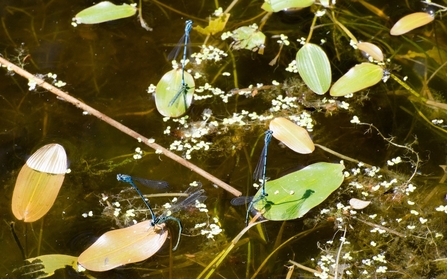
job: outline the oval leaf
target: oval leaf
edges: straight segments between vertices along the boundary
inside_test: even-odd
[[[371,43],[365,42],[361,42],[357,44],[358,49],[364,52],[375,60],[379,61],[383,61],[384,57],[382,52],[380,48],[377,46]]]
[[[165,228],[165,223],[157,225],[151,227],[151,219],[126,228],[109,231],[104,234],[92,245],[79,256],[78,263],[88,270],[95,271],[106,271],[127,264],[142,261],[150,257],[160,249],[166,240],[168,232]]]
[[[252,205],[257,210],[263,212],[262,214],[266,219],[273,220],[290,220],[300,218],[310,210],[322,202],[334,191],[340,186],[344,178],[343,173],[344,165],[321,162],[310,165],[305,168],[282,177],[278,179],[266,182],[266,189],[268,196],[261,198],[262,194],[262,188],[258,191],[253,200],[260,199]]]
[[[359,91],[363,89],[367,88],[376,84],[382,79],[383,75],[383,69],[379,66],[375,64],[369,63],[362,63],[357,65],[350,69],[347,73],[334,83],[330,91],[330,96],[342,96]]]
[[[273,136],[295,152],[303,154],[308,154],[313,152],[315,148],[314,144],[309,135],[306,129],[302,128],[286,118],[279,117],[274,119],[270,123],[269,127],[273,132]]]
[[[265,1],[261,8],[267,11],[272,12],[278,12],[286,9],[299,8],[303,8],[311,6],[315,1],[313,0],[268,0],[270,1]]]
[[[417,28],[425,25],[433,21],[435,17],[431,14],[423,12],[417,12],[405,16],[396,22],[392,28],[391,27],[390,33],[391,35],[396,36],[404,34]]]
[[[187,85],[186,91],[182,89],[182,69],[173,69],[165,74],[158,83],[156,87],[155,101],[157,109],[162,116],[175,117],[179,117],[186,113],[192,102],[195,84],[192,75],[185,71],[184,76],[185,82]],[[180,93],[175,101],[171,105],[171,102],[176,96],[180,91]]]
[[[28,159],[26,164],[21,169],[17,178],[13,193],[11,209],[14,215],[18,220],[23,220],[26,222],[33,222],[41,218],[50,210],[56,199],[59,191],[63,183],[67,167],[67,159],[65,151],[63,147],[57,144],[49,144],[39,149]]]
[[[135,15],[137,10],[135,6],[124,4],[120,6],[107,1],[103,1],[91,7],[85,9],[78,13],[73,19],[77,24],[95,24],[130,17]]]
[[[323,94],[329,89],[331,82],[331,67],[329,61],[325,52],[318,46],[314,44],[307,43],[299,50],[296,56],[296,59],[298,71],[301,77],[308,87],[313,91],[318,94]]]

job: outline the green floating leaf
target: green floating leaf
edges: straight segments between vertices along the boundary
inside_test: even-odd
[[[262,54],[264,47],[266,37],[263,33],[259,31],[256,25],[250,26],[243,26],[233,31],[232,37],[235,41],[232,43],[231,47],[237,50],[241,49],[245,49],[250,50],[254,52],[258,51],[261,55]]]
[[[330,91],[330,96],[342,96],[359,91],[374,85],[382,79],[383,75],[383,68],[375,64],[369,63],[362,63],[357,65],[352,68],[344,75],[340,79],[335,82]]]
[[[340,186],[344,178],[342,171],[345,166],[338,164],[320,162],[308,166],[300,170],[287,175],[275,180],[269,181],[265,184],[268,195],[260,200],[262,190],[260,189],[255,196],[253,200],[260,199],[252,205],[256,210],[261,211],[266,219],[279,221],[282,220],[290,220],[300,218],[310,210],[318,205],[322,202],[334,191]]]
[[[323,94],[329,89],[331,82],[331,68],[328,57],[321,47],[314,44],[307,43],[297,52],[296,59],[298,71],[301,77],[308,87],[313,91],[318,94]]]
[[[78,13],[72,20],[77,24],[95,24],[130,17],[135,15],[137,10],[135,6],[131,5],[125,4],[119,6],[107,1],[103,1],[91,7],[85,9]]]
[[[299,8],[303,8],[311,6],[315,1],[313,0],[269,0],[265,2],[264,2],[261,8],[269,12],[278,12],[282,10],[288,9]]]
[[[194,90],[195,83],[192,75],[185,71],[184,76],[185,82],[187,86],[180,94],[173,104],[171,102],[182,89],[182,69],[173,69],[165,74],[157,84],[156,89],[155,100],[157,109],[162,116],[173,117],[179,117],[186,113],[192,102]]]

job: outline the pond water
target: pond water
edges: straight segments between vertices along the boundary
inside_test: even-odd
[[[349,38],[335,22],[335,18],[359,39],[377,44],[390,60],[385,67],[402,80],[407,76],[409,86],[423,97],[417,96],[392,79],[361,91],[350,98],[317,95],[309,90],[297,74],[286,70],[301,46],[296,40],[308,36],[317,5],[301,10],[268,14],[261,9],[262,1],[236,1],[224,32],[257,23],[266,36],[264,54],[258,54],[258,48],[235,50],[231,39],[220,40],[221,31],[208,37],[195,29],[198,25],[205,27],[218,5],[226,9],[232,1],[175,1],[171,2],[143,1],[142,15],[153,31],[142,29],[137,16],[94,25],[70,25],[75,14],[96,3],[88,1],[5,1],[1,3],[1,53],[3,57],[50,83],[66,82],[61,89],[83,102],[168,149],[177,141],[181,141],[185,149],[172,151],[248,196],[254,195],[252,175],[262,150],[264,133],[273,117],[293,118],[307,128],[313,141],[351,158],[341,157],[317,147],[312,154],[297,154],[273,138],[269,146],[266,176],[273,180],[317,162],[339,163],[344,158],[346,173],[344,182],[328,199],[301,218],[287,221],[269,221],[249,229],[226,256],[221,255],[244,228],[247,205],[233,206],[230,202],[234,196],[198,174],[79,109],[42,88],[30,89],[26,79],[5,69],[0,78],[0,178],[2,182],[0,240],[0,273],[2,278],[34,278],[23,259],[50,254],[78,256],[105,232],[149,219],[148,212],[132,187],[115,179],[119,173],[169,182],[168,193],[184,192],[194,180],[200,182],[208,198],[205,202],[208,214],[191,207],[176,214],[184,226],[179,249],[170,251],[178,236],[176,223],[167,221],[171,236],[158,253],[147,260],[103,272],[85,272],[91,278],[134,278],[154,276],[158,278],[198,278],[219,255],[222,259],[211,278],[287,278],[313,278],[313,273],[293,265],[290,260],[320,272],[334,275],[336,265],[345,278],[446,278],[445,214],[442,209],[447,188],[440,181],[443,175],[441,166],[446,164],[446,134],[445,89],[446,34],[445,17],[437,16],[434,22],[413,31],[403,37],[391,37],[388,30],[399,18],[427,7],[416,1],[400,1],[392,4],[385,1],[356,1],[341,3],[317,20],[311,42],[322,46],[332,64],[332,83],[357,63],[368,61],[360,53],[349,46]],[[17,221],[11,211],[11,202],[16,176],[30,155],[47,143],[60,143],[67,152],[70,169],[54,205],[45,217],[33,223]],[[214,95],[208,91],[195,93],[197,97],[182,120],[166,119],[157,110],[153,93],[148,93],[148,87],[173,68],[167,57],[184,32],[186,19],[194,20],[191,35],[191,52],[199,52],[204,42],[227,53],[220,61],[190,62],[186,68],[203,76],[195,80],[196,89],[208,83],[223,92]],[[83,275],[70,268],[58,269],[52,278],[77,278]],[[363,210],[348,208],[351,197],[371,201],[371,205]],[[149,198],[157,215],[172,196]],[[290,45],[281,46],[277,42],[281,33],[289,37]],[[24,250],[22,254],[11,230],[11,222]],[[351,123],[354,116],[375,127]],[[187,135],[205,129],[207,133],[194,139]],[[136,217],[123,214],[128,209],[136,209]],[[144,194],[153,194],[152,189],[140,188]],[[404,163],[389,164],[399,156]],[[223,229],[214,235],[210,233],[213,227]],[[278,53],[278,61],[272,66],[268,65]],[[355,160],[368,164],[359,167]],[[377,174],[370,165],[380,168]],[[285,97],[295,98],[289,104]],[[55,79],[47,73],[58,74]],[[254,112],[261,117],[250,117]]]

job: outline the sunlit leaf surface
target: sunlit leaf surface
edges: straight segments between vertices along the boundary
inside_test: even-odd
[[[123,265],[142,261],[150,257],[158,251],[162,246],[167,238],[168,232],[165,227],[165,223],[154,226],[150,225],[151,220],[147,220],[126,228],[109,231],[104,234],[92,245],[79,256],[78,261],[85,269],[93,271],[107,271]]]
[[[393,27],[391,28],[390,33],[391,35],[396,36],[404,34],[417,28],[425,25],[433,21],[434,20],[434,16],[428,13],[422,12],[417,12],[405,16],[395,23]]]
[[[277,139],[282,142],[288,147],[297,153],[306,154],[313,152],[315,148],[314,144],[309,135],[307,130],[297,125],[291,121],[285,118],[277,117],[271,121],[269,127],[273,132],[273,136]]]
[[[217,18],[210,20],[209,24],[204,29],[200,26],[195,27],[195,30],[203,34],[208,35],[213,35],[224,30],[227,22],[230,16],[230,14],[229,13],[225,13],[223,14]]]
[[[313,0],[270,0],[265,2],[264,2],[261,8],[269,12],[277,12],[288,9],[299,8],[303,8],[311,6],[315,1]]]
[[[383,61],[384,57],[382,52],[380,48],[374,44],[366,42],[361,42],[357,44],[358,49],[364,52],[375,60],[379,61]]]
[[[78,13],[73,19],[77,24],[95,24],[130,17],[135,15],[137,10],[135,6],[126,4],[116,5],[108,1],[104,1],[85,9]]]
[[[326,53],[322,49],[322,48],[314,44],[307,43],[299,50],[296,56],[296,59],[298,71],[301,77],[308,87],[313,91],[318,94],[323,94],[329,89],[331,82],[331,67],[328,59]]]
[[[352,68],[344,75],[340,79],[335,82],[330,91],[330,95],[335,96],[342,96],[359,91],[374,85],[381,81],[383,76],[383,68],[375,64],[369,63],[362,63],[358,64]]]
[[[50,254],[46,255],[42,255],[37,257],[25,259],[30,264],[26,265],[29,269],[34,269],[22,275],[26,276],[27,275],[33,277],[28,278],[46,278],[54,275],[55,271],[59,269],[63,269],[68,266],[73,268],[74,270],[78,270],[77,265],[77,257],[72,256],[68,255],[58,254]],[[32,276],[34,273],[37,277]],[[33,264],[36,267],[32,268]]]
[[[27,161],[20,171],[16,181],[13,194],[11,207],[14,215],[18,220],[23,220],[26,222],[33,222],[41,218],[50,210],[56,199],[59,191],[63,183],[67,166],[67,157],[64,149],[61,145],[55,144],[50,144],[44,146],[35,152]]]
[[[272,220],[290,220],[300,218],[310,210],[321,203],[334,191],[340,186],[344,178],[342,171],[345,166],[338,164],[320,162],[308,166],[302,169],[266,183],[267,196],[254,203],[253,207],[257,210],[263,212],[263,216],[267,219]],[[253,199],[256,200],[261,196],[261,190],[259,190]]]
[[[182,89],[182,69],[175,69],[166,73],[157,84],[156,89],[155,100],[157,109],[162,116],[175,117],[179,117],[186,113],[192,102],[194,90],[195,83],[193,78],[191,74],[186,71],[184,73],[185,82],[188,87],[185,91],[180,93],[179,97],[177,99],[174,103],[170,105],[170,104],[173,99]]]
[[[243,26],[233,31],[232,37],[235,41],[231,45],[232,48],[237,50],[241,49],[245,49],[250,50],[254,52],[258,52],[262,53],[264,47],[266,36],[254,26]]]

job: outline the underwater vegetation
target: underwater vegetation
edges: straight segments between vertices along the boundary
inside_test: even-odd
[[[63,4],[44,0],[31,3],[20,1],[2,4],[1,52],[0,113],[0,160],[3,184],[1,242],[0,274],[2,278],[138,278],[154,276],[158,278],[447,278],[447,212],[446,123],[446,3],[442,1],[325,1],[321,0],[193,1],[84,2]]]

